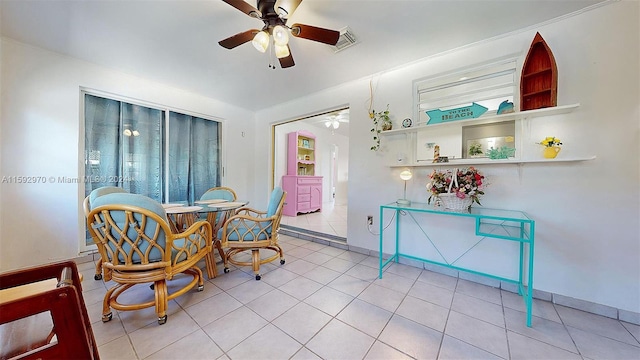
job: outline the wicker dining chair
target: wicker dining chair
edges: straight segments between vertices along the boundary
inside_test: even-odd
[[[83,202],[83,208],[85,219],[87,219],[91,210],[91,200],[95,201],[96,198],[100,196],[112,193],[126,193],[127,191],[123,188],[112,186],[105,186],[93,190],[88,196],[86,196]],[[94,280],[100,280],[103,278],[102,271],[102,259],[99,259],[96,263],[95,267],[95,271]]]
[[[261,211],[246,207],[239,209],[228,219],[220,230],[218,235],[221,240],[223,248],[229,248],[225,253],[226,261],[238,266],[252,266],[256,280],[261,280],[260,265],[271,262],[279,258],[281,264],[285,264],[284,253],[278,242],[278,234],[284,203],[287,193],[278,187],[272,191],[267,211]],[[235,257],[246,251],[251,251],[251,262],[243,261]],[[272,255],[261,259],[260,250],[270,250],[276,253]],[[225,264],[224,273],[230,272]]]
[[[200,200],[224,199],[230,201],[236,201],[237,197],[236,193],[232,188],[226,187],[214,187],[209,189],[201,196]]]
[[[164,209],[161,204],[145,196],[127,193],[113,193],[98,197],[92,204],[92,209],[87,218],[88,226],[92,237],[97,246],[103,260],[102,266],[105,270],[105,281],[113,280],[116,284],[106,292],[103,302],[102,322],[109,322],[112,317],[111,308],[122,311],[131,311],[155,306],[159,325],[166,322],[168,301],[184,294],[197,285],[197,290],[202,292],[204,285],[203,275],[197,264],[202,259],[209,261],[207,254],[212,250],[211,225],[206,221],[198,221],[180,234],[172,234]],[[124,304],[118,301],[119,296],[135,285],[150,282],[155,293],[155,300]],[[192,276],[192,280],[169,294],[167,282],[182,273]]]
[[[209,212],[207,215],[207,220],[212,224],[213,232],[213,244],[216,248],[224,264],[225,269],[228,266],[224,255],[224,251],[220,240],[217,236],[218,230],[223,224],[226,219],[224,217],[228,216],[228,212]],[[220,186],[222,187],[214,187],[209,189],[201,196],[200,201],[215,200],[237,201],[237,194],[232,188]]]

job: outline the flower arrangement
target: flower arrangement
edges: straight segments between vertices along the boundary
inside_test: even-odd
[[[552,136],[553,137],[547,137],[543,140],[537,143],[546,147],[551,147],[558,146],[562,145],[562,143],[559,139]]]
[[[432,198],[444,193],[448,193],[451,186],[451,193],[454,193],[458,198],[462,199],[469,197],[475,202],[480,205],[479,197],[484,194],[483,188],[484,178],[480,171],[473,167],[465,169],[456,169],[457,175],[457,186],[451,184],[453,181],[453,170],[447,170],[444,172],[435,170],[429,175],[430,181],[426,186],[430,194],[428,201],[430,205]]]
[[[469,148],[468,152],[470,156],[482,155],[483,153],[482,149],[482,145],[478,143],[473,143]]]
[[[380,146],[380,132],[384,130],[390,130],[392,123],[389,116],[388,103],[385,111],[376,112],[374,109],[370,111],[369,115],[373,122],[374,127],[370,130],[373,134],[373,140],[375,141],[375,145],[370,148],[370,150],[375,151],[379,150]]]

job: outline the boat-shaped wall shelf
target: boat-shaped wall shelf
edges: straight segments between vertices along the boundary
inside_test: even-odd
[[[485,116],[472,119],[461,120],[453,122],[440,123],[431,125],[423,125],[407,128],[383,131],[379,134],[382,136],[392,135],[415,132],[441,126],[458,126],[471,123],[476,124],[485,124],[515,120],[528,119],[538,117],[550,116],[569,113],[573,111],[581,105],[577,103],[575,104],[551,107],[525,111],[496,115]]]

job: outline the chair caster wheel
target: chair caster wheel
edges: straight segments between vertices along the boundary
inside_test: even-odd
[[[281,259],[280,262],[281,265],[285,264],[285,260],[283,259]]]
[[[261,280],[261,276],[259,274],[255,276],[256,281],[257,280]]]
[[[229,271],[229,268],[225,267],[223,271],[225,272],[223,273],[229,273],[230,269]]]
[[[95,274],[94,276],[94,280],[101,280],[102,278],[102,274]]]
[[[158,320],[158,324],[161,325],[165,324],[167,320],[167,315],[166,315],[162,317],[159,317]]]
[[[112,320],[112,312],[111,312],[107,314],[102,316],[102,322],[104,323],[108,322]]]
[[[197,291],[200,292],[204,290],[204,285],[201,285],[197,287]]]

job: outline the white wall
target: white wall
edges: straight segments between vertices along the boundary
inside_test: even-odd
[[[412,80],[452,71],[518,52],[521,64],[536,31],[540,32],[554,53],[559,71],[558,105],[581,103],[579,109],[553,123],[533,126],[534,135],[555,131],[565,142],[563,152],[575,155],[586,148],[598,159],[589,162],[515,165],[497,165],[481,167],[491,184],[483,201],[484,206],[524,210],[536,220],[534,288],[634,312],[640,312],[640,245],[638,229],[640,188],[638,156],[639,140],[639,2],[628,1],[612,3],[563,20],[479,43],[378,75],[352,82],[284,104],[257,112],[256,133],[264,132],[271,123],[348,103],[350,107],[350,134],[348,244],[376,251],[379,238],[369,233],[364,225],[366,215],[373,214],[378,225],[379,205],[394,201],[403,194],[399,171],[385,166],[393,161],[397,151],[383,142],[383,150],[371,152],[370,120],[367,114],[370,79],[376,87],[374,108],[381,110],[388,102],[396,128],[403,117],[412,116]],[[502,257],[512,265],[514,260],[513,246],[488,243],[469,264],[484,267]],[[419,168],[408,185],[408,199],[425,202],[427,197],[425,187],[430,169]],[[474,228],[463,223],[442,222],[433,229],[456,241]],[[420,251],[426,243],[418,230],[410,228],[402,239],[407,251]],[[256,154],[255,173],[268,172],[267,154]],[[257,138],[257,149],[270,146],[265,139]],[[466,233],[452,230],[444,225],[465,226]],[[500,265],[491,265],[492,271],[507,271]],[[256,183],[256,194],[266,192]]]
[[[396,128],[403,117],[412,117],[412,81],[518,52],[524,57],[536,30],[542,34],[553,51],[559,68],[559,105],[581,103],[580,109],[558,120],[558,135],[565,140],[564,154],[589,144],[597,159],[586,163],[482,167],[492,184],[483,200],[484,206],[520,209],[529,213],[536,221],[535,288],[640,313],[639,176],[638,152],[639,148],[639,3],[634,1],[615,2],[571,18],[477,44],[373,76],[376,110],[389,103]],[[79,86],[83,86],[227,119],[225,126],[227,174],[225,185],[234,187],[242,198],[250,199],[258,208],[266,206],[270,182],[262,174],[270,174],[271,124],[345,106],[350,106],[348,244],[376,251],[379,239],[365,230],[365,215],[373,214],[378,225],[379,204],[392,202],[403,194],[398,172],[386,166],[397,153],[384,139],[382,151],[371,152],[370,120],[367,113],[370,78],[355,81],[256,113],[251,125],[253,114],[217,101],[3,39],[0,43],[0,170],[2,176],[78,176],[80,167]],[[82,190],[75,184],[0,184],[0,271],[76,256],[80,235]],[[428,169],[419,169],[408,185],[408,197],[415,201],[425,201]],[[419,233],[415,231],[402,239],[411,251],[420,249]],[[435,228],[457,242],[460,234],[438,224]],[[497,245],[487,257],[491,259],[507,253]],[[253,149],[252,154],[234,149]],[[487,259],[478,259],[475,264],[485,264]]]
[[[227,166],[224,184],[233,187],[241,198],[253,199],[253,168],[249,166],[236,166],[232,164],[253,164],[251,154],[233,149],[253,147],[253,113],[215,100],[149,81],[3,38],[1,42],[1,102],[4,106],[1,110],[0,159],[2,176],[41,176],[56,179],[60,176],[79,177],[83,157],[79,150],[83,147],[84,137],[80,125],[80,86],[223,119],[224,139],[223,149]],[[49,181],[44,184],[0,184],[1,201],[0,208],[0,270],[9,269],[76,257],[78,253],[83,221],[81,202],[84,197],[84,187],[78,184],[62,184]]]

